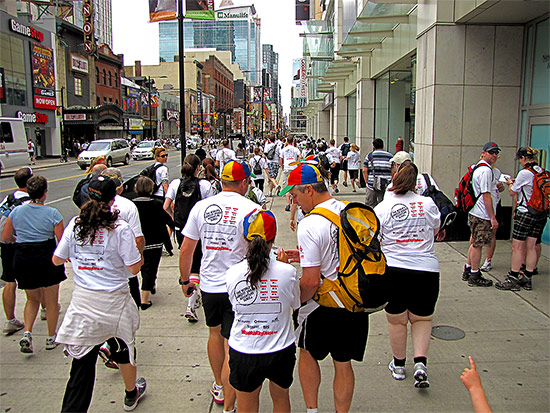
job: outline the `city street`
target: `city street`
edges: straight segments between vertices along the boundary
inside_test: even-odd
[[[549,381],[549,261],[543,257],[539,264],[540,274],[533,279],[533,291],[507,292],[489,288],[470,288],[460,279],[467,249],[467,242],[436,243],[436,250],[441,266],[441,291],[433,325],[456,327],[464,332],[464,338],[452,342],[432,337],[428,365],[431,387],[426,390],[415,389],[410,375],[402,382],[393,380],[387,367],[391,354],[384,312],[372,315],[366,354],[363,363],[354,363],[356,378],[355,393],[351,412],[427,411],[440,412],[472,411],[469,395],[459,378],[463,369],[468,366],[468,355],[474,356],[489,401],[494,411],[521,412],[546,412],[550,410],[548,395]],[[213,379],[206,354],[207,330],[201,308],[198,323],[190,325],[184,317],[186,301],[177,283],[179,258],[175,256],[162,258],[157,287],[157,294],[151,297],[154,306],[141,313],[141,326],[137,334],[138,374],[148,379],[148,391],[136,411],[149,412],[222,412],[222,407],[213,404],[209,391]],[[20,353],[18,343],[21,334],[0,338],[0,409],[12,412],[50,412],[59,411],[71,361],[63,357],[61,348],[45,352],[46,324],[38,320],[34,328],[35,354],[28,356]],[[122,410],[123,390],[120,375],[98,363],[96,385],[90,412],[118,412]],[[60,208],[66,218],[77,212],[69,199],[62,200],[71,193],[80,173],[76,166],[71,165],[36,171],[52,179],[62,179],[51,184],[50,205]],[[267,205],[274,211],[279,223],[276,245],[286,248],[296,247],[296,237],[288,228],[288,213],[284,211],[285,199],[276,197]],[[499,241],[493,262],[494,268],[488,275],[493,280],[502,279],[509,267],[511,245],[509,241]],[[332,363],[327,359],[321,364],[323,377],[320,395],[320,411],[332,411]],[[71,268],[67,265],[68,278],[60,287],[61,318],[69,304],[72,290]],[[305,411],[296,367],[291,393],[293,411]],[[363,192],[352,194],[348,188],[341,188],[338,199],[363,200]],[[264,389],[261,395],[260,412],[272,411],[268,391]],[[137,173],[147,162],[132,164],[121,169],[126,177]],[[171,175],[175,176],[180,157],[172,150],[169,160]],[[16,315],[21,318],[25,297],[18,291]],[[412,371],[412,353],[409,339],[407,370]],[[1,179],[2,191],[7,180]]]

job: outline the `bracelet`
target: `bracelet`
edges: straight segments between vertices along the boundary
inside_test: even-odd
[[[184,286],[189,284],[190,282],[189,280],[185,281],[182,281],[181,278],[178,278],[178,281],[180,285]]]

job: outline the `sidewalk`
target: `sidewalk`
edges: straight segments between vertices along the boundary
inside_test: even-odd
[[[543,257],[539,264],[540,275],[534,276],[533,291],[508,292],[489,288],[470,288],[460,280],[468,246],[466,242],[437,243],[436,250],[441,266],[441,290],[433,324],[452,326],[464,330],[465,338],[454,342],[432,338],[428,365],[431,387],[426,390],[415,389],[411,375],[413,357],[410,340],[407,360],[408,378],[400,382],[393,380],[387,366],[391,356],[386,320],[383,311],[372,315],[366,354],[363,363],[354,363],[356,381],[352,412],[415,411],[472,411],[469,395],[459,379],[461,373],[468,364],[467,356],[474,356],[489,401],[494,411],[550,412],[549,391],[549,261]],[[186,301],[178,284],[178,259],[177,255],[162,258],[156,295],[152,296],[153,306],[141,314],[141,325],[137,337],[139,374],[148,380],[148,391],[136,411],[147,412],[222,412],[222,406],[213,405],[209,390],[213,380],[206,352],[208,333],[201,308],[198,323],[188,323],[184,316]],[[70,360],[63,357],[61,348],[45,352],[46,322],[37,320],[34,330],[35,355],[27,356],[20,353],[18,343],[21,334],[0,338],[0,409],[12,412],[46,412],[59,411],[70,367]],[[123,386],[119,373],[98,363],[96,384],[90,412],[122,412]],[[297,236],[288,229],[289,213],[284,211],[285,199],[276,197],[271,206],[278,220],[277,246],[295,249]],[[327,359],[321,363],[322,379],[319,409],[323,412],[334,411],[332,399],[333,364]],[[511,243],[499,240],[493,262],[495,268],[487,276],[493,280],[502,279],[510,265]],[[293,411],[306,412],[296,367],[291,393]],[[62,316],[69,304],[72,288],[72,271],[67,265],[69,279],[61,285]],[[337,198],[364,201],[364,191],[352,194],[350,188],[342,188]],[[272,411],[267,385],[261,393],[260,412]],[[16,315],[21,319],[25,300],[23,292],[18,292]]]

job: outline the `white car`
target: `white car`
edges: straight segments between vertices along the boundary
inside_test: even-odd
[[[160,146],[158,142],[152,141],[141,141],[137,145],[132,152],[132,156],[133,160],[154,159],[153,148]]]
[[[131,151],[127,141],[124,139],[104,139],[100,140],[92,141],[87,148],[78,155],[77,162],[81,169],[86,169],[94,158],[101,156],[105,156],[107,166],[109,167],[115,163],[122,162],[127,165],[130,161]]]

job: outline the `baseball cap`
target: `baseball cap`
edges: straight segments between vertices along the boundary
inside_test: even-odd
[[[281,196],[285,194],[290,190],[296,185],[302,185],[311,184],[324,181],[319,169],[315,166],[307,163],[302,163],[288,174],[287,186],[278,194]]]
[[[271,211],[265,210],[255,210],[244,217],[243,226],[243,232],[245,239],[252,241],[254,237],[258,236],[269,242],[274,239],[276,235],[276,220],[274,215]]]
[[[498,145],[494,142],[487,142],[483,147],[483,151],[489,152],[488,151],[496,149],[497,150],[500,152],[501,150]]]
[[[534,149],[530,147],[520,147],[517,152],[515,158],[515,160],[519,160],[521,157],[525,157],[532,158],[536,155],[536,153]]]
[[[108,202],[112,200],[115,197],[117,188],[115,181],[107,176],[100,175],[94,177],[90,180],[88,188],[89,192],[89,197],[97,201]]]
[[[223,167],[221,176],[222,180],[231,181],[240,181],[249,177],[249,176],[256,177],[251,171],[248,163],[244,161],[240,162],[235,160],[229,160]]]
[[[400,165],[407,160],[413,162],[409,153],[404,151],[399,151],[395,153],[395,154],[390,160],[390,162]]]

